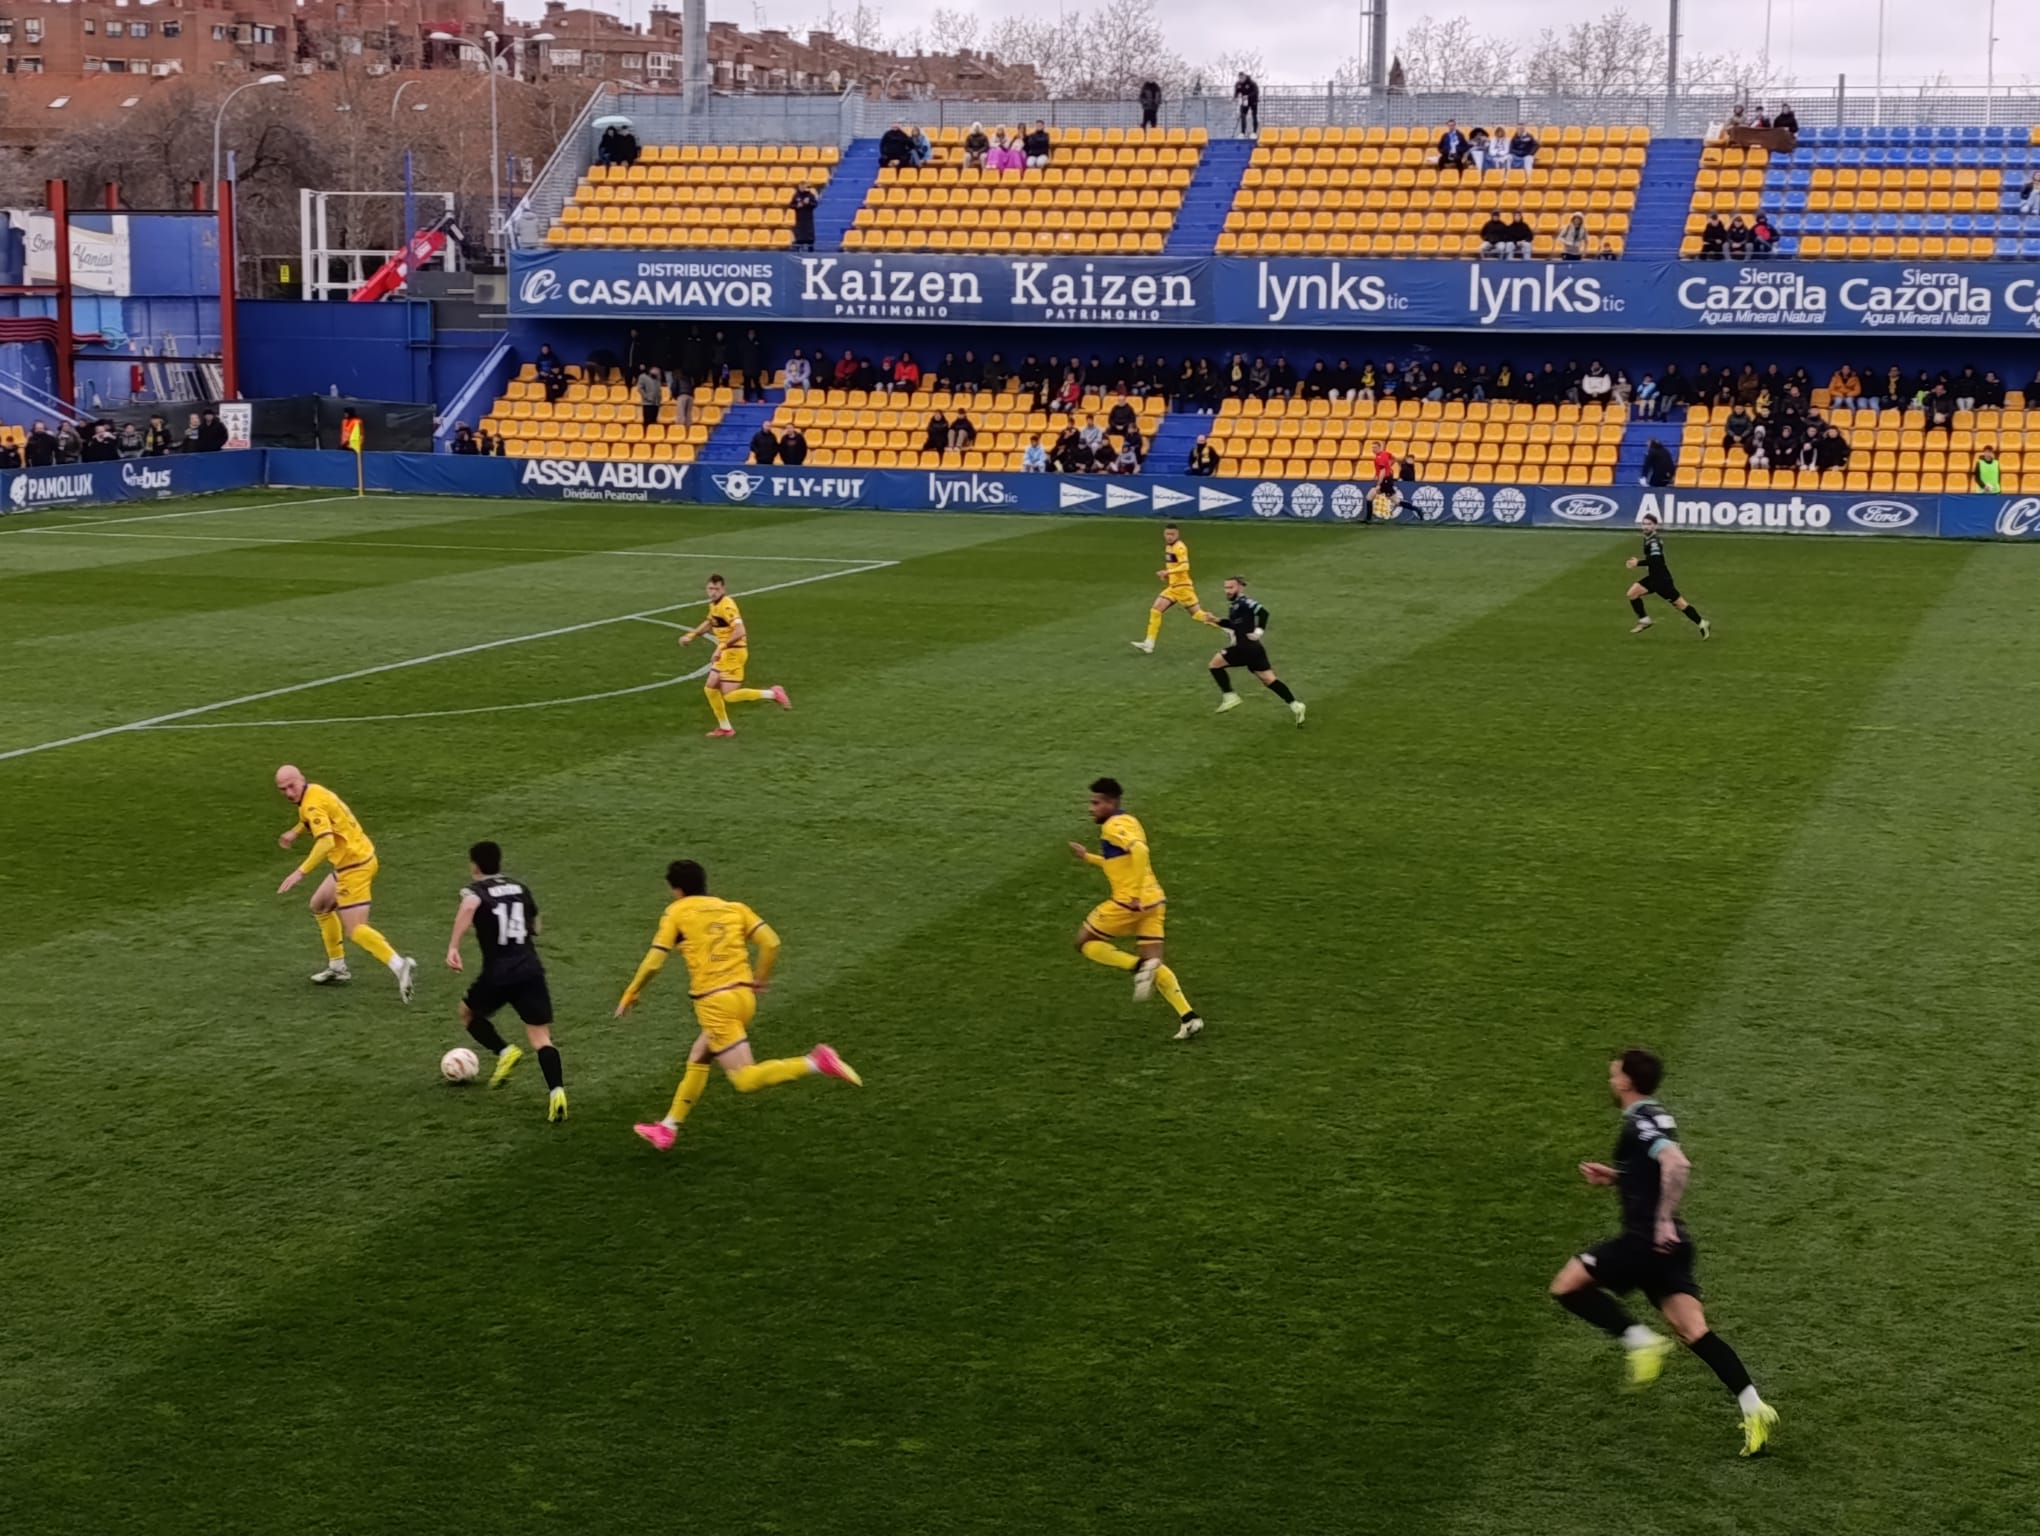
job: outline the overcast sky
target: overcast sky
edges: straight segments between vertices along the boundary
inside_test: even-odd
[[[1830,86],[1838,73],[1847,72],[1852,89],[1870,87],[1876,74],[1878,0],[1682,0],[1684,45],[1688,51],[1761,53],[1768,14],[1772,55],[1780,70],[1808,83]],[[1351,58],[1358,48],[1360,0],[1289,0],[1268,10],[1245,0],[1160,0],[1176,50],[1195,63],[1238,49],[1259,49],[1266,61],[1263,84],[1322,82],[1330,72],[1328,61]],[[1990,0],[1886,0],[1885,83],[1915,83],[1943,74],[1958,85],[1984,83]],[[1612,8],[1610,0],[1390,0],[1391,37],[1426,16],[1465,15],[1481,28],[1530,40],[1540,28],[1590,18]],[[2005,85],[2040,76],[2040,0],[1997,0],[1997,80]],[[829,0],[708,0],[711,18],[801,31],[825,14]],[[910,32],[945,0],[874,0],[894,33]],[[947,0],[950,9],[974,10],[989,25],[1005,13],[1040,13],[1060,0]],[[1629,13],[1664,24],[1670,0],[1630,0]],[[642,22],[650,0],[594,0]],[[537,14],[542,0],[510,0],[513,14]],[[1073,9],[1088,9],[1096,0],[1061,0]],[[838,9],[848,9],[856,0],[838,0]]]

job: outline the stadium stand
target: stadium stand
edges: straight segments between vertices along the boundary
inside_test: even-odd
[[[2040,489],[2040,471],[2030,478],[2023,474],[2024,452],[2032,451],[2040,468],[2040,427],[2028,434],[2026,414],[2015,391],[2007,408],[1957,412],[1950,431],[1927,431],[1920,411],[1837,411],[1824,415],[1824,424],[1838,428],[1852,448],[1847,469],[1820,472],[1787,468],[1751,469],[1743,452],[1725,445],[1724,426],[1730,407],[1692,406],[1686,413],[1678,456],[1678,485],[1707,489],[1753,489],[1906,494],[1973,491],[1972,466],[1983,446],[1996,447],[2002,466],[2002,490],[2010,494],[2025,489],[2028,478]],[[1817,412],[1827,410],[1827,391],[1818,390],[1812,402]]]
[[[983,254],[1030,253],[1161,255],[1208,138],[1204,130],[1080,129],[1059,132],[1048,167],[1022,170],[973,170],[964,165],[962,128],[950,126],[931,137],[935,156],[923,168],[883,167],[842,243],[851,251],[945,251]]]
[[[1373,479],[1372,454],[1377,442],[1418,463],[1424,480],[1499,481],[1522,485],[1587,485],[1607,483],[1613,474],[1628,419],[1627,408],[1494,402],[1272,400],[1226,401],[1208,429],[1213,444],[1225,458],[1226,473],[1252,478]]]
[[[644,427],[639,400],[625,383],[574,381],[558,401],[548,403],[534,367],[527,363],[483,420],[482,429],[504,439],[506,456],[676,462],[693,462],[736,395],[732,388],[703,386],[695,390],[693,424],[684,426],[675,422],[673,401],[662,406],[662,422]]]
[[[1094,415],[1102,428],[1117,397],[1087,394],[1073,415],[1044,414],[1019,392],[982,390],[975,392],[924,391],[908,396],[859,391],[811,389],[787,391],[770,420],[775,432],[797,425],[809,442],[808,465],[886,469],[959,469],[967,471],[1020,471],[1030,437],[1039,433],[1047,446],[1066,422]],[[923,451],[926,423],[936,411],[952,416],[961,407],[979,432],[974,449],[940,455]],[[1136,410],[1143,439],[1151,444],[1167,407],[1159,397],[1128,401]]]
[[[591,166],[546,236],[549,246],[678,249],[786,249],[792,245],[793,223],[790,201],[797,186],[824,187],[840,157],[834,146],[651,145],[634,165]]]
[[[1272,128],[1263,130],[1216,248],[1219,255],[1463,257],[1479,254],[1479,226],[1494,210],[1523,211],[1535,232],[1534,256],[1554,257],[1559,222],[1574,211],[1584,214],[1588,239],[1597,250],[1604,240],[1619,254],[1626,240],[1651,136],[1645,127],[1573,127],[1535,129],[1540,145],[1535,170],[1440,172],[1435,163],[1440,128]]]
[[[1774,155],[1758,148],[1707,147],[1702,154],[1680,251],[1688,259],[1701,253],[1700,233],[1709,214],[1750,218],[1761,210],[1780,222],[1779,256],[1865,260],[1894,259],[1960,260],[2040,256],[2040,238],[2026,239],[2029,219],[2018,212],[2019,190],[2030,168],[2040,166],[2040,129],[2017,127],[1937,127],[1814,128],[1801,135],[1795,153]]]

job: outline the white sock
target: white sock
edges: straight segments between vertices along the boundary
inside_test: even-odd
[[[1626,1349],[1635,1350],[1649,1347],[1658,1341],[1658,1336],[1650,1329],[1640,1324],[1632,1324],[1626,1330],[1620,1339]]]
[[[393,974],[401,975],[406,962],[406,957],[394,953],[387,963]]]
[[[681,1122],[670,1116],[662,1118],[661,1125],[670,1130],[678,1131]]]
[[[1756,1412],[1762,1405],[1762,1401],[1754,1385],[1743,1388],[1738,1396],[1739,1406],[1746,1415]]]

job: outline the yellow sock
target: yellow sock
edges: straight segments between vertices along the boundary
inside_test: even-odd
[[[711,708],[720,727],[727,728],[729,724],[724,696],[719,688],[709,687],[704,690]]]
[[[728,1073],[731,1084],[740,1092],[748,1093],[767,1087],[790,1081],[809,1074],[813,1070],[805,1057],[791,1057],[772,1060],[732,1070]]]
[[[1163,615],[1161,611],[1151,608],[1148,613],[1146,639],[1147,643],[1153,643],[1157,638],[1161,629]]]
[[[1163,965],[1158,969],[1154,979],[1156,989],[1179,1017],[1193,1012],[1178,982],[1176,975],[1170,967]]]
[[[337,912],[315,914],[328,961],[334,963],[344,958],[344,928]]]
[[[1094,962],[1111,968],[1129,971],[1137,968],[1138,962],[1136,957],[1103,940],[1092,939],[1085,942],[1080,949],[1084,957]]]
[[[358,946],[387,967],[396,955],[392,945],[373,927],[363,924],[355,929],[351,937]]]
[[[726,703],[747,702],[765,699],[767,695],[765,691],[752,688],[741,688],[729,692],[724,696]]]
[[[690,1062],[676,1091],[669,1112],[669,1119],[676,1123],[684,1122],[692,1108],[704,1091],[710,1076],[710,1070],[707,1062]]]

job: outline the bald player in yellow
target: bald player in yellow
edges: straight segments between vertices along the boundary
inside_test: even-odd
[[[1134,971],[1134,1000],[1146,1001],[1157,989],[1180,1018],[1176,1040],[1189,1040],[1202,1031],[1205,1022],[1189,1005],[1173,971],[1163,961],[1166,896],[1154,872],[1146,834],[1139,821],[1122,810],[1123,790],[1117,779],[1105,777],[1090,785],[1090,814],[1099,827],[1100,849],[1095,854],[1081,842],[1069,844],[1079,861],[1104,869],[1112,896],[1094,908],[1077,931],[1076,947],[1086,958],[1111,968]],[[1110,941],[1126,937],[1135,938],[1139,958]]]
[[[1171,606],[1180,607],[1200,622],[1207,622],[1210,616],[1201,607],[1192,584],[1189,555],[1178,525],[1171,524],[1164,527],[1165,563],[1156,575],[1163,584],[1163,591],[1154,601],[1149,612],[1145,639],[1130,643],[1137,649],[1148,654],[1153,653],[1164,615]]]
[[[742,687],[748,658],[748,632],[734,599],[729,596],[723,576],[712,573],[705,585],[710,607],[702,623],[680,635],[678,644],[688,646],[705,631],[711,633],[715,646],[704,690],[718,724],[707,734],[713,738],[733,737],[735,732],[728,719],[727,703],[770,699],[789,712],[792,707],[786,690],[780,686],[762,689]]]
[[[325,946],[328,965],[310,979],[319,984],[343,983],[352,978],[344,956],[343,935],[388,967],[397,978],[403,1002],[413,1000],[416,962],[397,953],[385,937],[369,924],[372,882],[378,869],[375,847],[347,805],[328,788],[308,782],[299,768],[287,764],[275,772],[277,789],[298,808],[298,821],[278,838],[279,847],[289,851],[300,835],[309,832],[314,840],[302,864],[282,881],[277,893],[286,894],[323,862],[332,865],[309,901]]]
[[[689,994],[700,1029],[688,1055],[686,1070],[664,1120],[633,1125],[634,1133],[661,1151],[670,1150],[684,1121],[708,1084],[710,1060],[720,1063],[733,1087],[747,1093],[812,1074],[831,1076],[861,1087],[861,1077],[827,1044],[818,1044],[806,1055],[755,1063],[747,1031],[755,1015],[757,994],[766,989],[781,947],[777,933],[746,905],[710,896],[704,867],[690,859],[669,864],[665,878],[674,898],[664,911],[652,945],[614,1012],[619,1019],[629,1012],[676,947],[689,975]],[[755,967],[750,952],[754,944],[758,952]]]

